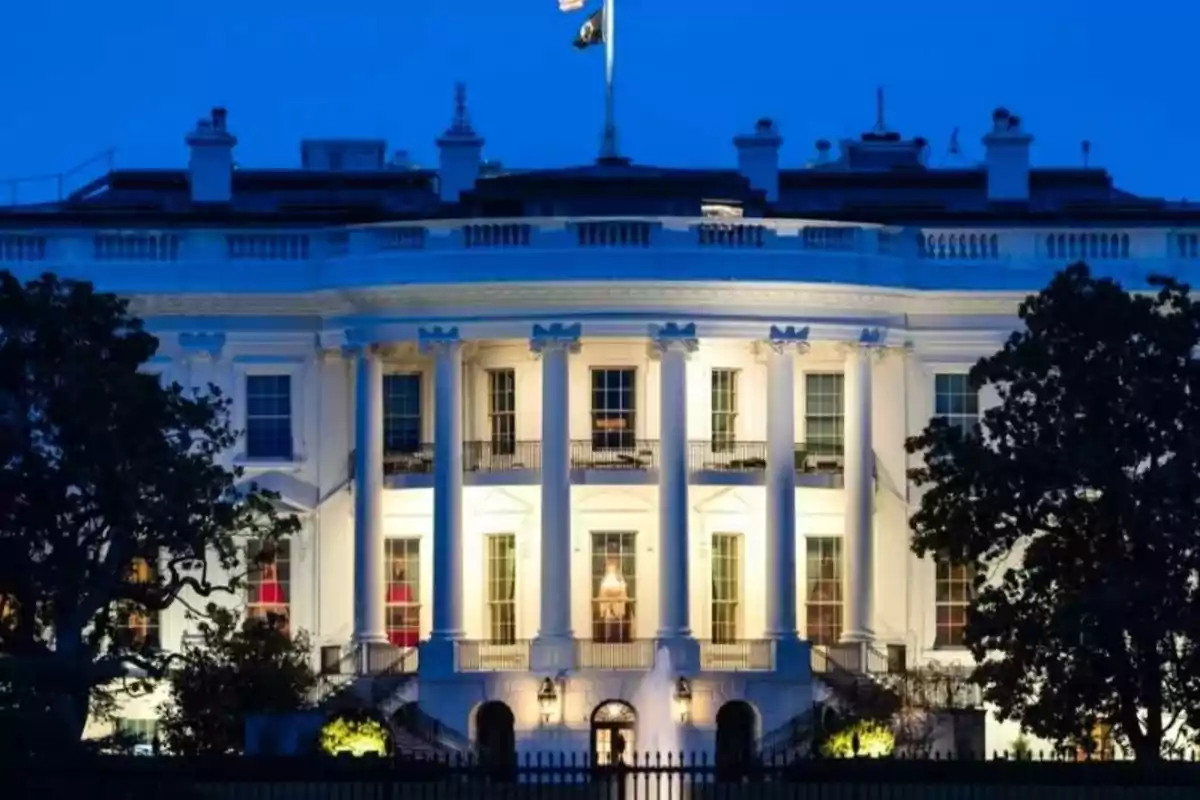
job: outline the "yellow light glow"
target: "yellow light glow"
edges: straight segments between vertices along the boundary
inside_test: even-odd
[[[321,749],[328,754],[335,755],[349,754],[358,757],[370,755],[382,756],[387,754],[388,733],[380,723],[374,720],[353,720],[339,717],[332,720],[322,728],[320,743]]]
[[[822,755],[832,758],[849,758],[856,757],[877,758],[891,755],[895,746],[894,735],[888,726],[877,722],[861,721],[833,734],[821,747]],[[856,753],[854,745],[856,736],[858,745]]]

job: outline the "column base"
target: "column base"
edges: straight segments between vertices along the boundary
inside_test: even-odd
[[[563,635],[544,635],[534,639],[530,645],[530,671],[554,674],[575,669],[576,654],[575,641],[572,633]]]
[[[420,643],[419,648],[418,676],[422,678],[443,679],[454,675],[456,671],[456,640],[442,637],[429,639]]]
[[[812,653],[810,643],[795,637],[787,638],[775,638],[774,645],[774,670],[775,674],[790,681],[811,681],[812,661]]]
[[[655,642],[655,652],[654,663],[655,669],[665,668],[674,673],[694,674],[700,672],[700,643],[689,634],[684,636],[659,637]],[[664,668],[664,658],[666,663]]]

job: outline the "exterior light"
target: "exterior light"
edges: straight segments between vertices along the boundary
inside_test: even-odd
[[[677,718],[680,723],[688,723],[691,719],[692,694],[690,682],[686,678],[681,676],[676,682],[673,695],[674,705]]]
[[[537,695],[540,713],[540,719],[542,724],[550,724],[554,718],[558,703],[558,694],[554,682],[548,677],[543,680]]]

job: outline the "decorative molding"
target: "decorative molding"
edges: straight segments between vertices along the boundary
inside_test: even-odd
[[[423,353],[438,355],[451,351],[462,346],[462,340],[457,326],[449,327],[433,326],[429,328],[419,328],[418,333],[419,350]]]
[[[530,348],[533,353],[539,355],[550,350],[563,349],[572,354],[579,352],[582,327],[581,323],[566,325],[556,322],[546,326],[538,324],[533,324],[530,342]]]
[[[178,335],[178,345],[184,360],[205,360],[215,362],[219,360],[226,343],[226,334],[213,332],[203,333],[197,333],[185,332]]]
[[[797,328],[796,326],[788,326],[781,328],[772,324],[770,328],[767,343],[772,349],[781,354],[790,349],[794,349],[801,354],[806,353],[811,349],[809,339],[810,327]]]
[[[698,339],[696,333],[696,323],[690,323],[683,325],[673,322],[669,322],[663,325],[652,325],[649,329],[652,345],[656,351],[663,353],[673,350],[679,350],[686,354],[694,353],[698,348]]]

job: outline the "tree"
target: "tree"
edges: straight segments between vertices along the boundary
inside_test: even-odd
[[[311,645],[306,634],[290,636],[285,617],[273,614],[241,621],[239,613],[210,604],[199,626],[200,644],[186,648],[183,659],[169,673],[170,699],[160,708],[160,724],[166,748],[172,753],[186,755],[243,753],[246,718],[258,714],[286,714],[306,708],[317,680],[310,664]]]
[[[1153,293],[1130,294],[1112,280],[1094,278],[1081,263],[1063,271],[1042,291],[1019,306],[1024,329],[1013,334],[1000,352],[979,361],[969,373],[972,387],[994,386],[1001,403],[985,412],[980,426],[966,434],[938,419],[906,445],[910,453],[923,453],[924,463],[909,473],[923,494],[912,520],[913,550],[976,567],[975,594],[966,620],[965,641],[978,665],[973,676],[1004,719],[1018,719],[1027,731],[1050,740],[1090,747],[1095,729],[1109,727],[1139,760],[1161,758],[1173,730],[1200,730],[1200,546],[1200,367],[1192,356],[1200,341],[1200,312],[1187,287],[1168,279],[1152,279]]]
[[[223,468],[218,460],[237,440],[228,423],[228,403],[213,386],[205,396],[167,385],[142,369],[159,345],[118,296],[96,292],[90,284],[47,276],[23,284],[6,271],[0,274],[0,656],[0,716],[10,722],[35,713],[43,735],[20,740],[28,749],[77,748],[90,710],[110,708],[115,696],[146,687],[130,673],[151,679],[161,676],[171,658],[143,638],[126,635],[130,616],[154,613],[189,600],[237,590],[244,567],[240,536],[272,542],[297,530],[297,519],[276,513],[272,494],[239,487],[240,471]],[[220,579],[210,574],[210,567],[220,567]]]

